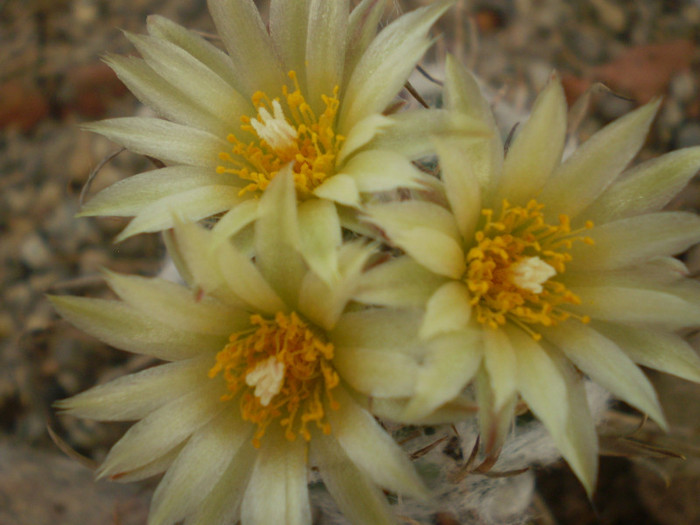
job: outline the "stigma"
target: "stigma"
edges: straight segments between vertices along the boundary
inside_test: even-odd
[[[525,257],[511,266],[511,270],[510,281],[518,287],[536,294],[543,293],[543,288],[542,284],[557,273],[554,268],[539,257]]]

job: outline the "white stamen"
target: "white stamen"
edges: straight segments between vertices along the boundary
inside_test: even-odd
[[[251,119],[251,124],[259,137],[269,144],[274,150],[278,151],[287,149],[295,145],[298,134],[296,129],[287,122],[281,106],[278,100],[272,100],[274,116],[266,108],[260,107],[258,115],[259,119]]]
[[[526,257],[511,267],[510,281],[520,288],[538,294],[543,291],[542,284],[557,273],[553,267],[538,257]]]
[[[284,379],[285,365],[274,356],[258,363],[251,371],[246,374],[245,380],[247,385],[255,387],[254,395],[260,399],[260,403],[264,406],[268,406],[272,398],[280,392]]]

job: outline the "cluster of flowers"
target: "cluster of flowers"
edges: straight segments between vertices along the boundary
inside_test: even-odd
[[[57,296],[50,298],[63,318],[115,347],[168,362],[108,383],[58,403],[65,413],[100,420],[139,420],[110,451],[98,475],[125,482],[165,473],[153,497],[148,524],[310,524],[309,478],[317,476],[350,522],[367,525],[395,522],[385,492],[416,498],[431,497],[412,462],[376,418],[407,424],[440,424],[478,417],[482,457],[494,459],[506,441],[517,409],[527,408],[546,428],[561,453],[590,494],[596,479],[597,439],[584,388],[584,375],[665,426],[654,390],[637,363],[698,382],[700,359],[679,333],[700,323],[700,290],[680,261],[672,257],[700,240],[700,217],[681,211],[660,211],[700,167],[700,147],[674,152],[624,171],[640,148],[659,104],[654,101],[605,127],[564,160],[567,107],[560,82],[554,74],[506,149],[474,76],[450,57],[445,61],[444,108],[391,111],[393,101],[431,42],[427,31],[453,2],[443,0],[404,15],[377,32],[385,1],[364,0],[352,11],[348,0],[271,0],[269,26],[263,22],[252,0],[209,0],[209,7],[227,53],[171,21],[155,16],[148,19],[148,36],[127,35],[143,58],[111,56],[106,59],[125,84],[163,118],[117,118],[87,127],[138,153],[162,160],[166,167],[130,177],[102,191],[86,205],[81,215],[133,216],[119,240],[144,232],[161,232],[184,283],[105,272],[117,300]],[[439,176],[418,168],[414,160],[437,156]]]

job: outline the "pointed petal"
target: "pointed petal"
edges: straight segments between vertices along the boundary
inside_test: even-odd
[[[384,29],[371,43],[358,63],[348,83],[339,120],[339,130],[349,130],[359,121],[373,113],[381,113],[401,89],[415,65],[431,44],[426,35],[433,23],[450,7],[453,1],[436,1],[429,6],[418,9],[402,16]],[[379,85],[374,80],[378,78],[383,79]]]
[[[344,85],[350,77],[359,60],[375,37],[377,33],[380,20],[386,6],[386,0],[362,0],[352,11],[349,18],[347,36],[344,77],[345,79]]]
[[[561,160],[566,136],[566,128],[567,106],[561,82],[557,76],[552,76],[549,82],[536,100],[530,117],[517,134],[507,153],[503,166],[503,172],[498,192],[499,196],[498,202],[504,199],[517,205],[524,205],[532,198],[537,195]]]
[[[76,327],[110,345],[123,350],[151,356],[166,360],[177,360],[184,359],[208,352],[217,352],[226,344],[227,338],[217,335],[210,335],[174,329],[169,325],[158,322],[139,311],[119,301],[77,297],[68,297],[50,296],[49,299],[60,315]]]
[[[498,411],[495,406],[495,393],[492,386],[493,382],[485,366],[482,365],[476,376],[476,396],[478,404],[478,421],[484,452],[489,458],[498,455],[511,429],[517,397],[514,393],[502,403],[502,408]]]
[[[374,397],[399,397],[412,395],[415,388],[416,379],[419,368],[414,359],[399,351],[389,351],[359,348],[348,346],[336,346],[333,364],[343,380],[361,393]]]
[[[360,203],[360,199],[359,190],[355,181],[351,176],[345,174],[339,173],[326,180],[313,191],[314,195],[320,198],[330,200],[349,207],[359,207]]]
[[[243,499],[240,518],[243,523],[266,524],[311,525],[312,521],[307,485],[306,444],[301,438],[294,442],[290,442],[285,439],[281,429],[275,428],[268,431],[264,437],[260,451],[256,459],[252,475]]]
[[[370,476],[373,482],[393,492],[425,499],[427,491],[406,454],[380,425],[369,412],[361,408],[342,387],[332,391],[340,406],[338,410],[328,410],[327,416],[332,429],[332,433],[352,462]]]
[[[643,163],[624,173],[620,180],[615,182],[595,201],[580,214],[583,219],[592,221],[596,224],[603,224],[610,221],[660,210],[677,194],[700,169],[700,146],[678,150]]]
[[[587,207],[620,173],[629,162],[636,156],[644,141],[652,121],[660,104],[658,100],[642,107],[610,124],[594,135],[580,147],[554,172],[537,200],[546,204],[545,212],[551,217],[556,217],[562,213],[572,217]]]
[[[239,196],[239,189],[232,186],[210,185],[195,188],[164,197],[152,203],[139,212],[124,230],[117,237],[115,242],[120,242],[134,235],[146,232],[153,232],[165,230],[173,227],[176,222],[195,222],[202,219],[230,209],[242,202],[243,198]]]
[[[274,42],[277,53],[281,58],[286,71],[296,71],[300,85],[306,85],[306,58],[307,34],[309,23],[309,11],[311,0],[298,0],[291,2],[287,0],[271,0],[270,5],[269,23],[271,36]]]
[[[353,178],[359,191],[363,193],[369,193],[393,190],[400,187],[411,189],[423,189],[432,182],[431,178],[419,170],[404,156],[394,152],[370,149],[353,156],[341,169],[342,174],[349,175]]]
[[[614,324],[595,323],[595,329],[614,342],[636,363],[695,382],[700,382],[700,357],[694,349],[679,335],[663,331],[640,327],[632,328]]]
[[[500,412],[516,392],[517,369],[516,350],[502,329],[485,329],[484,334],[484,363],[490,379],[491,388],[493,392],[493,403],[495,412]]]
[[[201,385],[213,363],[208,355],[206,358],[194,358],[156,366],[137,373],[127,375],[90,389],[70,398],[56,402],[54,406],[61,409],[62,413],[84,418],[102,421],[128,421],[141,419],[170,401]]]
[[[324,484],[345,517],[353,524],[393,525],[395,520],[383,492],[371,482],[369,476],[356,467],[336,439],[332,436],[323,435],[314,438],[311,448],[313,462],[318,466]]]
[[[349,0],[336,0],[332,2],[325,0],[311,0],[306,48],[306,66],[308,101],[318,114],[323,111],[322,96],[332,96],[334,89],[339,88],[342,81],[345,56],[345,47],[347,35],[349,11]]]
[[[85,125],[84,129],[100,134],[136,153],[154,157],[162,161],[209,168],[215,168],[219,163],[219,152],[228,151],[229,147],[225,141],[207,132],[155,118],[126,117],[106,120]]]
[[[244,228],[252,223],[257,219],[258,211],[258,199],[250,199],[241,203],[227,212],[216,224],[212,230],[213,236],[212,241],[214,247],[219,245],[238,233]]]
[[[273,43],[260,16],[257,8],[252,0],[208,0],[207,4],[213,20],[237,72],[244,87],[246,96],[251,97],[255,91],[261,91],[270,95],[278,93],[285,82],[284,72],[275,52]]]
[[[467,327],[471,314],[472,308],[469,291],[466,285],[459,281],[448,281],[439,288],[430,298],[426,306],[426,313],[420,329],[420,337],[426,340],[438,334],[461,330]]]
[[[255,225],[255,241],[256,265],[266,280],[286,304],[293,308],[297,301],[298,291],[304,274],[306,270],[300,252],[300,240],[298,228],[297,206],[291,168],[287,166],[274,177],[261,198],[258,210],[258,218]]]
[[[302,203],[298,209],[299,231],[301,252],[309,267],[325,282],[330,285],[340,279],[338,263],[338,249],[342,241],[340,223],[335,206],[331,201],[314,199]]]
[[[428,353],[419,371],[414,394],[403,415],[410,422],[424,417],[437,408],[455,398],[472,379],[476,373],[482,361],[483,350],[481,340],[481,330],[468,329],[463,331],[440,335],[428,343]]]
[[[641,371],[624,353],[617,345],[596,331],[580,323],[571,322],[548,328],[543,335],[559,347],[572,362],[592,379],[618,397],[647,414],[662,427],[667,427],[655,392],[651,384]]]

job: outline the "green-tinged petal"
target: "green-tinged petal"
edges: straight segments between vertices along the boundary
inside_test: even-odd
[[[217,254],[219,269],[229,288],[236,296],[256,310],[272,315],[281,311],[287,311],[285,304],[264,278],[252,260],[229,243],[223,243],[217,249]]]
[[[259,201],[256,199],[250,199],[243,202],[227,212],[224,216],[219,219],[212,230],[213,235],[212,242],[214,246],[219,246],[219,244],[226,241],[231,237],[237,234],[246,227],[253,223],[257,218]]]
[[[652,258],[680,253],[700,240],[700,216],[687,212],[658,212],[614,221],[592,229],[587,233],[594,241],[593,245],[575,243],[571,250],[572,260],[570,264],[571,268],[577,270],[605,270],[629,266]]]
[[[426,416],[437,408],[455,398],[465,386],[469,383],[476,373],[482,361],[483,349],[481,339],[481,330],[468,329],[463,331],[440,335],[429,342],[427,355],[419,371],[414,395],[402,417],[409,421],[413,421]]]
[[[679,335],[663,331],[640,327],[632,328],[620,325],[605,323],[595,323],[594,328],[615,343],[636,363],[695,382],[700,382],[700,357],[694,349]]]
[[[398,307],[423,307],[437,288],[444,282],[445,278],[427,270],[407,256],[403,256],[380,264],[363,274],[357,291],[353,297],[355,301],[369,304]]]
[[[368,411],[361,408],[344,389],[341,387],[333,391],[334,398],[339,404],[339,410],[328,410],[327,415],[331,428],[332,435],[336,438],[345,452],[354,464],[365,472],[377,484],[386,489],[399,494],[422,498],[426,498],[427,492],[407,455],[393,440]]]
[[[580,147],[554,172],[537,199],[546,205],[545,212],[550,217],[554,218],[563,213],[571,217],[583,210],[615,179],[638,152],[645,139],[653,118],[661,101],[654,101],[618,119],[595,134]]]
[[[603,224],[610,221],[660,210],[664,206],[677,194],[700,169],[700,147],[691,147],[672,152],[646,162],[626,172],[579,216],[584,220],[590,220],[597,224]]]
[[[208,0],[207,4],[213,20],[231,59],[247,97],[251,97],[255,91],[261,91],[271,95],[280,91],[285,79],[282,66],[276,54],[272,40],[261,18],[257,8],[252,0]]]
[[[255,224],[255,249],[257,266],[265,279],[280,297],[289,307],[294,308],[303,276],[307,272],[300,252],[300,238],[298,229],[297,206],[291,168],[289,165],[275,176],[262,196],[258,209],[258,218]]]
[[[360,199],[359,190],[353,177],[343,174],[337,174],[326,180],[313,191],[314,195],[320,198],[329,200],[350,207],[359,207],[360,203]]]
[[[420,329],[420,337],[426,340],[438,334],[460,330],[466,328],[471,317],[472,306],[470,302],[470,294],[466,285],[458,281],[449,281],[436,290],[427,303],[425,316]]]
[[[165,121],[160,119],[135,117],[126,117],[106,120],[85,125],[84,129],[100,134],[136,153],[154,157],[163,161],[215,169],[219,162],[219,153],[230,149],[226,141],[210,133],[186,126]]]
[[[485,329],[484,334],[484,364],[489,377],[493,396],[493,408],[494,412],[500,412],[516,392],[517,370],[516,350],[503,330],[493,329]]]
[[[296,71],[300,85],[306,85],[306,46],[309,21],[309,7],[312,0],[297,0],[290,2],[286,0],[271,0],[269,10],[269,20],[270,32],[277,53],[281,58],[286,70]]]
[[[582,267],[578,272],[568,268],[566,273],[561,276],[563,282],[568,287],[603,286],[615,286],[645,288],[654,288],[671,284],[680,281],[689,275],[686,265],[680,260],[669,256],[664,257],[657,257],[630,267],[623,267],[606,271],[587,271]]]
[[[557,367],[561,376],[566,381],[568,411],[565,432],[557,446],[578,478],[584,486],[589,498],[592,498],[597,477],[598,463],[598,439],[594,422],[589,409],[584,381],[581,374],[575,369],[568,360],[557,351],[552,351],[549,356]]]
[[[417,333],[422,314],[421,310],[371,309],[367,309],[344,314],[329,335],[329,339],[336,348],[357,346],[357,347],[375,351],[390,350],[401,351],[409,355],[417,357],[424,352],[423,347],[418,338]]]
[[[458,397],[447,402],[428,413],[423,417],[408,420],[405,416],[407,407],[411,400],[410,398],[399,399],[393,398],[371,398],[371,405],[367,407],[378,417],[393,421],[400,421],[407,424],[424,425],[439,425],[452,423],[462,421],[475,415],[478,411],[477,405],[471,400],[462,397]]]
[[[355,466],[334,436],[314,436],[311,448],[312,460],[318,467],[325,486],[345,517],[354,525],[392,525],[396,523],[382,490],[371,481],[368,475]]]
[[[499,131],[494,120],[490,104],[484,97],[476,79],[471,72],[456,60],[453,56],[448,54],[445,67],[445,104],[448,109],[470,117],[484,124],[486,129],[490,129],[491,137],[484,137],[483,141],[461,141],[463,155],[470,159],[470,171],[482,188],[487,188],[500,178],[503,162],[503,145]]]
[[[127,421],[141,419],[170,401],[192,390],[202,383],[213,363],[211,356],[205,356],[156,366],[137,373],[127,375],[101,385],[92,388],[73,397],[57,402],[54,406],[61,409],[62,413],[84,418],[102,421]]]
[[[177,329],[208,334],[226,336],[248,325],[248,314],[237,308],[232,308],[208,297],[196,298],[192,291],[178,284],[160,279],[125,275],[105,271],[105,277],[110,287],[127,304],[158,321]]]
[[[416,64],[431,44],[426,35],[431,25],[455,2],[448,0],[434,2],[432,5],[415,10],[399,18],[381,31],[371,43],[359,61],[348,83],[339,120],[339,129],[341,134],[369,115],[382,112],[400,90]]]
[[[347,383],[360,392],[373,397],[401,397],[413,395],[417,376],[419,368],[415,360],[400,351],[388,351],[345,346],[337,346],[335,350],[333,364],[340,375]]]
[[[153,70],[202,107],[209,108],[212,115],[219,117],[221,123],[225,126],[226,122],[238,122],[241,116],[250,112],[253,108],[251,102],[232,88],[230,84],[185,50],[170,42],[159,38],[126,33],[126,35],[138,50],[146,62]],[[227,130],[219,125],[217,129],[224,137]],[[202,101],[206,101],[206,106],[202,105]]]
[[[299,205],[298,211],[299,231],[301,252],[308,266],[327,284],[331,285],[340,278],[338,264],[338,249],[342,241],[340,222],[334,204],[326,200],[311,199]]]
[[[489,457],[497,456],[503,445],[512,426],[515,408],[518,397],[515,393],[505,400],[501,409],[496,411],[495,404],[495,397],[492,385],[493,381],[483,363],[476,375],[476,396],[478,404],[478,420],[481,442],[483,446],[484,453]]]
[[[498,191],[499,201],[503,198],[516,205],[524,205],[540,191],[552,174],[556,166],[560,163],[565,142],[567,122],[567,105],[563,89],[558,77],[553,76],[535,101],[530,117],[517,134],[505,157],[502,176]],[[564,176],[557,173],[553,176],[560,178]]]
[[[348,27],[349,7],[349,0],[337,0],[330,2],[326,0],[311,0],[306,47],[306,74],[308,101],[318,115],[323,111],[322,96],[332,96],[334,88],[340,87],[342,81],[345,56],[345,47]]]
[[[393,120],[388,117],[378,114],[373,114],[358,122],[352,129],[347,132],[346,138],[342,145],[337,157],[336,162],[336,166],[342,166],[353,154],[366,145],[377,136],[383,134],[386,129],[394,125]]]
[[[386,6],[387,0],[362,0],[352,11],[349,18],[347,36],[344,78],[346,83],[349,79],[357,63],[366,50],[369,45],[376,36],[380,20]]]
[[[307,484],[307,476],[306,443],[301,439],[291,442],[285,439],[282,429],[271,427],[265,435],[254,465],[252,475],[245,492],[241,510],[241,523],[265,524],[311,525],[312,519]]]
[[[228,467],[214,487],[210,491],[197,510],[186,519],[185,525],[207,525],[222,523],[237,523],[240,515],[240,508],[250,476],[253,470],[253,466],[258,454],[251,448],[242,445],[238,450]]]
[[[120,242],[132,236],[140,233],[161,231],[173,227],[177,221],[182,222],[195,222],[202,219],[230,209],[242,202],[243,198],[239,196],[239,189],[233,186],[212,185],[195,188],[164,197],[154,202],[139,212],[129,224],[117,237],[115,242]]]
[[[607,321],[626,323],[645,324],[675,330],[700,324],[700,305],[691,303],[672,293],[662,291],[630,287],[612,286],[571,287],[571,291],[581,299],[581,306],[573,305],[567,308],[592,318]]]
[[[435,148],[439,158],[445,194],[452,210],[458,228],[463,239],[468,240],[473,239],[477,223],[481,216],[482,200],[481,195],[482,191],[479,185],[479,178],[474,171],[473,155],[469,147],[465,148],[464,140],[444,139],[435,142]]]
[[[435,179],[418,170],[406,157],[394,152],[371,149],[357,154],[348,161],[341,169],[342,173],[353,177],[359,192],[368,193],[393,190],[399,187],[413,189],[424,189],[436,180]]]
[[[165,454],[142,466],[125,473],[121,473],[118,478],[111,480],[121,483],[130,483],[135,481],[139,481],[161,474],[167,470],[177,457],[185,444],[181,444],[175,447]]]
[[[217,174],[208,169],[186,166],[175,166],[155,170],[131,176],[107,187],[92,198],[82,207],[78,216],[135,216],[151,205],[163,198],[205,186],[221,186],[230,184],[231,179],[230,175]]]
[[[110,345],[126,351],[147,355],[170,361],[184,359],[204,353],[215,353],[226,344],[227,338],[217,335],[210,335],[175,329],[171,325],[164,324],[119,301],[77,297],[66,297],[53,296],[48,297],[60,315],[76,327]]]
[[[418,227],[406,232],[396,234],[394,238],[395,243],[403,249],[419,263],[437,274],[456,279],[463,275],[466,269],[462,248],[453,238],[439,231],[429,228]]]
[[[434,149],[433,139],[459,139],[466,148],[476,148],[481,147],[485,144],[484,139],[489,139],[493,132],[491,128],[483,123],[467,115],[442,109],[427,109],[403,112],[384,118],[386,122],[383,133],[377,136],[372,145],[375,149],[390,150],[401,154],[413,160],[432,154]]]
[[[186,94],[180,89],[160,76],[142,60],[134,57],[126,57],[112,55],[105,57],[105,62],[113,69],[119,78],[140,101],[153,109],[157,114],[175,122],[211,132],[218,136],[225,136],[230,125],[208,108],[200,104],[198,99],[194,99]]]
[[[150,462],[153,458],[161,456],[177,446],[210,421],[224,409],[224,404],[218,399],[223,390],[221,384],[211,381],[203,387],[190,391],[169,403],[132,426],[110,451],[104,462],[97,471],[98,478],[109,477],[118,478],[121,473],[130,471]]]
[[[193,434],[159,484],[153,496],[149,513],[149,525],[164,525],[178,522],[198,507],[213,485],[217,483],[227,469],[238,449],[249,439],[252,432],[252,425],[248,422],[244,422],[235,412],[225,411]]]
[[[152,15],[147,18],[149,34],[172,43],[185,50],[196,59],[228,82],[236,91],[240,92],[241,75],[237,74],[229,56],[196,33],[185,28],[161,16]]]
[[[547,328],[543,335],[560,348],[573,363],[593,380],[621,399],[647,414],[665,429],[666,424],[655,392],[651,384],[642,372],[633,362],[614,342],[581,323],[570,322]]]

